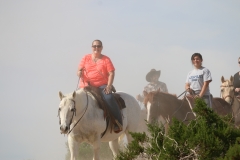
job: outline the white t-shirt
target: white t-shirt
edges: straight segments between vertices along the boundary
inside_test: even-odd
[[[201,69],[194,69],[188,73],[186,81],[186,83],[189,83],[190,84],[190,88],[195,91],[196,94],[199,94],[200,93],[202,88],[205,81],[210,81],[208,80],[212,81],[211,73],[207,68],[203,67],[199,68]],[[205,92],[204,95],[210,95],[210,92],[209,87],[208,87]]]

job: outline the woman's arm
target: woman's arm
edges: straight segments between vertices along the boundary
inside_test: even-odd
[[[115,72],[116,71],[111,71],[110,73],[109,71],[108,82],[107,87],[105,89],[105,93],[107,94],[111,93],[112,89],[112,85],[114,80]]]
[[[189,83],[185,83],[185,91],[186,89],[189,93],[191,89],[190,88],[190,84]]]
[[[78,68],[77,72],[77,76],[80,77],[82,72],[82,68]]]
[[[209,85],[209,84],[211,81],[210,79],[209,81],[205,81],[203,86],[199,95],[199,97],[202,97],[204,94]]]

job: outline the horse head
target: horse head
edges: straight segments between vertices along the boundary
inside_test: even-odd
[[[71,123],[72,123],[73,117],[76,113],[75,100],[76,92],[74,91],[73,93],[67,96],[64,96],[60,91],[59,93],[60,101],[58,113],[59,119],[60,129],[61,133],[65,134],[69,131]]]
[[[157,110],[159,107],[160,106],[159,101],[159,97],[160,89],[158,89],[158,90],[147,93],[148,92],[144,91],[144,106],[146,107],[147,111],[147,121],[150,123],[158,118],[159,115]]]
[[[153,104],[155,99],[156,101],[156,96],[155,95],[160,92],[160,87],[158,90],[150,92],[149,93],[145,91],[143,91],[144,98],[143,103],[146,108],[147,108],[148,103],[152,104],[152,102]]]
[[[222,83],[220,87],[221,89],[221,95],[224,100],[231,105],[233,104],[234,98],[234,89],[233,82],[233,78],[231,75],[230,80],[223,79],[225,78],[222,75],[221,80]]]

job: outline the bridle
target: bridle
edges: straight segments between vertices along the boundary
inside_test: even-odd
[[[86,91],[87,103],[85,109],[82,115],[79,119],[74,125],[68,132],[67,135],[71,133],[71,132],[74,128],[79,122],[83,117],[85,114],[88,107],[88,95],[86,90],[85,93]],[[76,116],[76,111],[75,102],[72,98],[71,101],[73,101],[74,107],[73,105],[73,109],[70,110],[73,112],[72,117],[70,121],[69,126],[71,126],[74,115]],[[58,113],[59,121],[60,126],[61,124],[60,111],[61,111],[59,107]]]
[[[73,99],[69,99],[73,102],[73,109],[72,107],[71,111],[73,114],[72,113],[72,118],[71,118],[69,126],[71,125],[74,115],[76,116],[76,112],[75,101]],[[61,123],[60,113],[61,109],[59,107],[58,111],[59,123],[60,125]]]
[[[234,101],[234,94],[232,97],[230,94],[226,96],[222,96],[220,91],[220,98],[221,96],[224,100],[229,97],[231,100],[231,104],[229,105],[232,105]],[[233,85],[222,85],[219,87],[233,87]]]

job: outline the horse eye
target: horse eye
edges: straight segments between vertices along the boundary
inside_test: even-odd
[[[60,112],[61,110],[59,107],[58,111]]]
[[[75,111],[75,108],[71,108],[70,111],[73,112]]]

